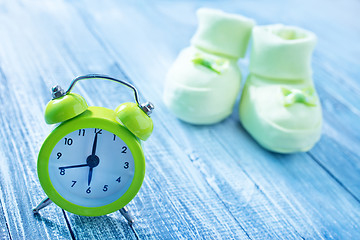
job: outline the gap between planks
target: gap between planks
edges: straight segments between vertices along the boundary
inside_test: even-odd
[[[6,225],[5,226],[5,228],[3,228],[4,226],[2,226],[3,229],[4,230],[0,230],[0,231],[4,231],[1,233],[0,232],[0,237],[3,239],[8,239],[12,240],[12,235],[11,237],[10,230],[8,224],[8,223],[4,214],[4,212],[2,203],[3,201],[2,202],[2,197],[1,195],[0,202],[0,214],[2,217],[3,221],[1,221],[0,225]],[[0,189],[1,194],[2,193],[2,189]],[[7,236],[9,238],[6,238],[6,234]]]
[[[321,163],[311,152],[307,152],[307,155],[309,155],[311,159],[323,169],[327,174],[333,178],[336,183],[340,186],[349,194],[359,203],[360,203],[360,199],[349,190],[336,176]]]

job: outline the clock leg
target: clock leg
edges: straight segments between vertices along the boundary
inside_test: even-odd
[[[120,212],[128,222],[131,226],[135,221],[133,217],[130,213],[127,207],[126,206],[119,210]]]
[[[32,209],[34,210],[32,210],[34,214],[40,213],[39,212],[39,210],[46,207],[47,206],[53,202],[51,201],[48,197],[44,199],[37,205],[38,206]]]

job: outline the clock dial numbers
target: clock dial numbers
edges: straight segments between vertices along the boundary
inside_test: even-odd
[[[78,132],[78,136],[85,136],[85,134],[86,130],[84,129],[79,129]]]
[[[71,138],[64,138],[65,142],[65,145],[72,145],[73,143],[73,139]]]
[[[94,131],[95,134],[102,134],[102,129],[95,128]]]
[[[125,147],[124,145],[122,148],[122,153],[124,153],[125,154],[127,149],[126,145]]]
[[[98,136],[99,132],[97,132],[96,131],[95,136],[93,143],[92,151],[91,155],[94,156],[95,156],[96,153],[97,141]]]
[[[56,190],[62,197],[71,202],[78,205],[88,207],[97,207],[109,204],[122,196],[131,185],[134,175],[135,170],[134,159],[130,149],[118,135],[100,128],[87,128],[79,129],[66,135],[57,143],[52,152],[49,161],[49,174],[52,184]]]

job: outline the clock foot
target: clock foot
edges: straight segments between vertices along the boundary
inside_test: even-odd
[[[120,212],[128,222],[131,226],[135,221],[133,217],[130,213],[127,207],[126,206],[119,210]]]
[[[43,199],[38,205],[37,207],[33,208],[33,210],[32,210],[34,214],[38,214],[40,209],[44,208],[53,202],[47,197],[48,198]]]

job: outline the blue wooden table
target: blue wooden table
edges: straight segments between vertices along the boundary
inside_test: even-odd
[[[360,2],[355,0],[339,1],[181,1],[44,1],[21,1],[1,1],[0,7],[0,239],[245,239],[360,239]],[[272,153],[263,149],[248,135],[239,122],[237,104],[231,117],[214,126],[193,126],[180,121],[170,114],[162,101],[163,83],[167,71],[181,49],[187,46],[197,24],[195,10],[203,6],[212,7],[254,18],[258,24],[284,23],[308,29],[317,34],[319,40],[313,58],[314,81],[323,106],[324,125],[321,141],[310,152],[286,155]],[[56,83],[66,87],[75,76],[89,73],[102,73],[127,80],[140,88],[142,98],[153,102],[157,109],[152,116],[155,126],[154,134],[143,145],[147,164],[146,175],[141,191],[128,205],[137,221],[130,227],[119,212],[100,217],[83,217],[66,212],[52,204],[35,217],[31,210],[45,195],[39,183],[36,172],[36,159],[41,144],[52,128],[45,124],[43,117],[45,105],[51,98],[49,90]],[[113,109],[122,102],[133,100],[131,93],[110,82],[89,81],[75,87],[74,91],[84,96],[90,105],[104,106]],[[238,62],[246,78],[248,63],[247,59]]]

